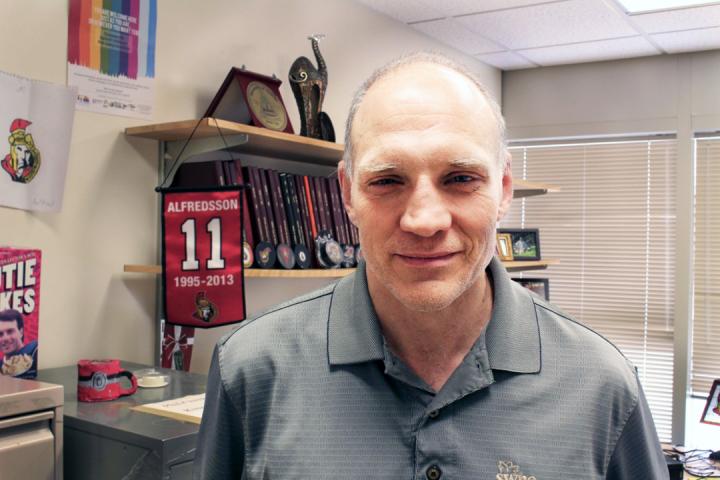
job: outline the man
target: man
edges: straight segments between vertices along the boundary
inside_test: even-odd
[[[24,324],[22,316],[19,312],[12,310],[0,311],[0,350],[4,355],[8,355],[22,348],[23,344],[23,328]]]
[[[37,341],[30,342],[24,346],[24,320],[21,313],[11,309],[0,311],[0,352],[3,354],[0,358],[0,374],[26,378],[35,378],[37,371]]]
[[[300,479],[497,479],[504,480],[668,478],[650,414],[632,366],[610,343],[511,281],[498,260],[494,259],[495,227],[512,202],[512,182],[509,156],[505,149],[503,120],[495,103],[472,76],[442,57],[420,54],[394,62],[369,78],[353,101],[346,130],[346,154],[338,169],[349,218],[358,226],[366,262],[339,283],[277,307],[248,322],[218,343],[211,368],[196,460],[195,478]]]

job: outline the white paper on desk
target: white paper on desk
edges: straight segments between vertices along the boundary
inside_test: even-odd
[[[205,399],[205,394],[200,394],[190,395],[178,398],[155,403],[141,405],[133,408],[135,410],[180,419],[195,419],[199,425],[202,416]]]
[[[0,142],[0,205],[27,210],[48,211],[56,212],[61,210],[68,163],[74,113],[74,107],[77,90],[73,87],[32,80],[0,71],[0,138],[8,139]]]

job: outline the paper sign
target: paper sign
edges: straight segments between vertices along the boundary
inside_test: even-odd
[[[6,133],[0,136],[8,141],[0,141],[0,205],[29,210],[50,211],[56,212],[61,209],[68,161],[74,114],[75,89],[16,76],[0,71],[0,132]]]
[[[150,119],[153,113],[155,64],[155,47],[157,16],[157,0],[70,0],[68,19],[68,84],[78,86],[77,107],[81,110],[132,117]]]

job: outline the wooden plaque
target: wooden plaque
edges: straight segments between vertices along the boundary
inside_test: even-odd
[[[263,75],[234,67],[230,71],[213,99],[204,116],[216,118],[292,134],[294,133],[288,114],[280,94],[279,88],[282,82],[276,78]]]

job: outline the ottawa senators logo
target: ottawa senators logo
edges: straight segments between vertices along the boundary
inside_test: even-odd
[[[32,135],[26,132],[27,127],[33,122],[18,118],[13,121],[10,127],[10,135],[8,139],[10,146],[10,152],[0,163],[2,167],[10,176],[13,181],[21,183],[29,183],[37,175],[41,162],[41,157],[40,152],[36,146],[34,141]]]
[[[217,315],[217,309],[214,303],[211,302],[207,297],[205,291],[199,291],[195,297],[195,305],[196,309],[192,316],[195,318],[203,321],[209,323],[213,321]]]

